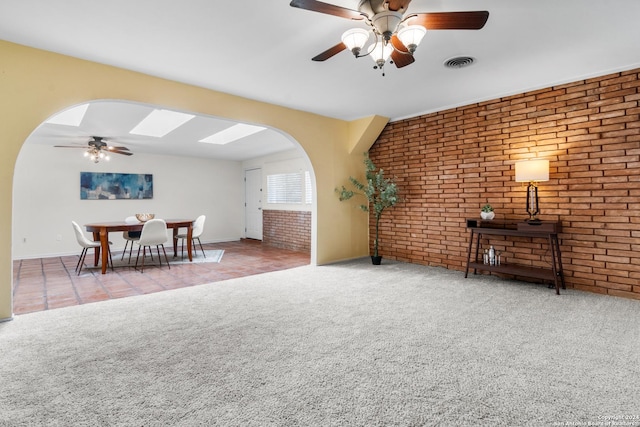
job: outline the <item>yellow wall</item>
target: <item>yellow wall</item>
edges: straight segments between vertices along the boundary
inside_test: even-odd
[[[347,122],[268,104],[82,60],[0,41],[0,172],[0,320],[11,318],[12,267],[11,244],[13,175],[16,159],[23,143],[34,129],[51,115],[72,105],[98,99],[121,99],[152,104],[225,118],[267,125],[281,130],[293,137],[307,153],[314,170],[317,188],[317,263],[322,264],[338,260],[368,255],[368,222],[366,216],[349,203],[340,203],[334,191],[335,187],[347,182],[349,175],[362,175],[362,153],[371,146],[389,119],[375,116],[352,122]],[[37,207],[37,200],[33,205],[46,213],[46,207]]]

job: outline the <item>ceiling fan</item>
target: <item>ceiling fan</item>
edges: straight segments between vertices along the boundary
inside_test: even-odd
[[[122,146],[112,146],[107,144],[105,137],[91,136],[92,139],[88,141],[86,145],[56,145],[53,147],[64,148],[80,148],[85,149],[85,156],[90,158],[94,163],[98,163],[101,160],[109,160],[108,153],[120,154],[130,156],[134,154],[126,147]]]
[[[376,64],[374,68],[382,68],[390,56],[397,69],[409,65],[415,61],[413,54],[427,30],[477,30],[483,28],[489,16],[489,11],[415,13],[405,14],[411,0],[360,0],[357,10],[350,9],[314,0],[292,0],[290,6],[358,21],[363,21],[370,29],[356,28],[347,31],[343,34],[341,42],[312,58],[313,61],[324,61],[347,49],[351,51],[356,58],[371,55]],[[372,33],[376,41],[370,45],[366,53],[360,54]]]

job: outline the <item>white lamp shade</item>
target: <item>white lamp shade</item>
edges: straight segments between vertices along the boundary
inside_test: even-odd
[[[388,45],[382,42],[378,42],[370,46],[369,49],[370,55],[373,61],[378,64],[386,62],[389,57],[393,51],[393,47],[390,42]]]
[[[413,46],[416,47],[419,45],[426,33],[426,29],[419,25],[411,25],[403,28],[398,32],[398,37],[403,44],[407,47]]]
[[[515,182],[548,181],[549,179],[549,161],[544,159],[536,159],[532,160],[528,160],[520,161],[515,163]]]
[[[355,48],[362,49],[368,40],[370,36],[370,32],[364,29],[360,28],[354,28],[346,31],[342,36],[342,42],[344,43],[348,50],[352,51]]]

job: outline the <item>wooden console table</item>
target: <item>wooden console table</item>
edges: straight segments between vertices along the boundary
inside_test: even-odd
[[[465,273],[466,279],[469,271],[472,267],[475,275],[479,270],[540,279],[554,282],[556,294],[560,294],[560,285],[565,290],[565,285],[562,267],[561,256],[558,234],[561,230],[561,223],[553,221],[541,221],[537,223],[530,223],[525,221],[493,220],[487,221],[483,220],[467,219],[467,226],[470,230],[470,239],[467,258],[467,265]],[[484,264],[479,254],[480,239],[484,236],[497,236],[512,236],[538,238],[543,238],[547,240],[549,245],[552,259],[551,268],[533,267],[515,264],[502,263],[498,265]],[[476,243],[474,260],[471,259],[474,237]]]

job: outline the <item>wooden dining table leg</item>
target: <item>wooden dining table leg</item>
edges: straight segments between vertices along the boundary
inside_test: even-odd
[[[109,260],[109,250],[108,233],[106,227],[100,228],[100,239],[102,256],[101,259],[101,273],[106,275],[106,272]]]
[[[177,257],[177,241],[178,241],[177,237],[179,229],[178,227],[174,227],[172,228],[173,232],[173,244],[174,258]]]
[[[101,247],[96,247],[94,251],[94,267],[97,266],[100,260]],[[93,240],[96,241],[100,241],[100,234],[98,231],[94,231],[96,232],[93,232]]]

